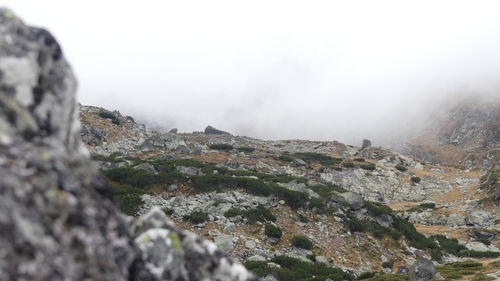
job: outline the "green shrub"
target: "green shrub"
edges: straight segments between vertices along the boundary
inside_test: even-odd
[[[101,118],[102,118],[111,120],[114,124],[120,125],[121,123],[117,116],[116,117],[113,113],[105,111],[103,111],[98,114]]]
[[[174,209],[170,208],[165,208],[164,207],[163,212],[168,215],[172,215],[175,211]]]
[[[374,272],[365,272],[361,274],[360,274],[356,280],[364,280],[370,278],[375,277],[376,273]]]
[[[307,258],[313,262],[316,262],[316,256],[313,254],[309,255],[306,255],[306,259]]]
[[[239,215],[243,216],[245,214],[245,210],[240,209],[236,208],[232,208],[228,210],[224,213],[225,218],[226,217],[234,217]]]
[[[309,219],[305,216],[303,214],[299,214],[298,216],[298,220],[303,223],[308,223],[309,221]]]
[[[411,181],[415,183],[420,183],[421,182],[421,178],[419,177],[414,176],[410,178]]]
[[[141,169],[125,168],[116,168],[114,169],[104,170],[103,173],[107,178],[113,181],[121,184],[130,185],[135,187],[144,188],[149,187],[153,184],[160,183],[159,179],[153,174]]]
[[[396,169],[402,172],[408,171],[406,170],[408,169],[404,166],[399,164],[395,166]]]
[[[394,260],[389,260],[391,261],[384,262],[382,263],[382,267],[385,268],[387,268],[392,269],[394,265]]]
[[[422,203],[418,205],[422,208],[429,209],[435,209],[436,207],[435,203]]]
[[[341,165],[343,165],[343,167],[348,168],[354,168],[355,166],[355,164],[351,162],[345,162]]]
[[[393,216],[394,222],[394,228],[398,231],[402,233],[409,241],[411,246],[420,249],[435,249],[437,246],[434,240],[426,237],[422,234],[417,231],[414,225],[403,219],[397,216]]]
[[[230,209],[224,213],[224,216],[228,217],[232,217],[240,215],[241,216],[247,219],[249,223],[254,223],[258,221],[262,222],[271,221],[273,222],[276,221],[276,217],[272,214],[270,210],[266,208],[262,205],[259,205],[254,209],[245,210],[241,209],[233,208]]]
[[[309,239],[309,238],[303,235],[297,235],[299,236],[294,236],[291,241],[292,245],[296,247],[309,250],[312,249],[313,245],[313,244]]]
[[[257,208],[248,210],[244,215],[245,219],[246,217],[250,223],[253,223],[257,221],[265,222],[266,221],[272,221],[272,222],[276,221],[276,217],[272,214],[270,210],[266,208],[262,205],[259,205]]]
[[[265,226],[265,235],[269,237],[280,238],[282,237],[282,230],[278,227],[274,225],[267,223]]]
[[[365,159],[363,158],[354,158],[353,160],[357,162],[365,162]]]
[[[249,147],[238,147],[237,150],[243,152],[250,153],[255,151],[255,148]]]
[[[376,167],[375,164],[369,163],[365,164],[360,164],[359,168],[360,167],[362,169],[367,170],[371,170],[369,171],[375,170]]]
[[[213,144],[209,146],[210,149],[224,151],[230,151],[234,149],[235,148],[231,145],[227,144]]]
[[[327,166],[331,166],[342,162],[342,158],[334,158],[330,156],[320,153],[306,152],[302,152],[304,153],[295,153],[295,156],[307,162],[318,162],[323,165]]]
[[[380,203],[365,201],[364,202],[365,207],[369,210],[367,211],[374,216],[378,216],[387,214],[388,215],[389,215],[393,213],[393,210],[389,207]]]
[[[208,221],[208,213],[201,211],[195,211],[190,214],[183,217],[184,220],[189,221],[195,224],[199,224]]]
[[[479,238],[479,239],[474,240],[482,243],[486,245],[491,245],[491,241],[487,239],[483,238]]]
[[[126,214],[130,216],[135,216],[139,210],[140,207],[143,203],[142,198],[141,200],[140,195],[136,194],[121,194],[114,197],[118,204],[121,211]]]
[[[279,281],[324,281],[328,279],[335,281],[352,280],[354,279],[352,275],[337,268],[333,268],[319,263],[309,263],[297,259],[284,256],[277,256],[272,259],[272,262],[280,265],[280,267],[269,267],[266,262],[249,261],[244,264],[246,268],[253,272],[260,277],[264,277],[271,274]]]
[[[289,162],[293,161],[293,158],[287,155],[281,155],[274,158],[277,160],[283,161],[285,162]]]

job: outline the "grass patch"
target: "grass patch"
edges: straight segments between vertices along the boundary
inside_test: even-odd
[[[448,280],[458,279],[463,277],[467,275],[472,275],[480,271],[485,269],[481,263],[471,262],[455,262],[457,263],[452,263],[441,266],[436,267],[437,271],[441,273],[442,276]]]
[[[345,162],[341,164],[343,165],[342,166],[346,168],[355,168],[355,164],[351,162]]]

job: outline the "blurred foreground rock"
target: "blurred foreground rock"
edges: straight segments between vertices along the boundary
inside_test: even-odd
[[[55,39],[46,30],[27,26],[10,11],[0,8],[0,280],[250,280],[254,279],[244,267],[234,263],[212,243],[204,240],[194,234],[180,231],[158,210],[153,210],[142,218],[129,222],[120,214],[112,203],[110,193],[106,187],[81,146],[75,94],[76,80]]]

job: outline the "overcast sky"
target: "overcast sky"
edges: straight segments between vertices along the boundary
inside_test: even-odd
[[[79,1],[57,0],[0,0],[1,4],[10,8],[31,24],[45,27],[55,34],[79,78],[79,100],[84,104],[102,106],[166,128],[178,127],[181,132],[201,131],[208,124],[237,134],[269,139],[300,138],[307,139],[338,140],[359,145],[363,137],[381,142],[398,134],[405,128],[411,128],[448,97],[465,94],[500,96],[500,1],[270,1],[225,1],[93,0]]]

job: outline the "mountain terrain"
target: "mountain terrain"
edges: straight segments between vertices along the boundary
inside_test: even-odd
[[[495,110],[475,118],[481,126],[449,127],[459,141],[450,144],[460,148],[473,147],[473,152],[484,158],[470,165],[425,159],[413,153],[400,153],[374,146],[367,140],[359,147],[339,143],[298,140],[268,141],[234,135],[209,126],[202,132],[186,133],[154,131],[117,111],[76,104],[77,80],[58,43],[48,30],[28,26],[10,10],[0,9],[0,280],[172,280],[187,281],[306,280],[311,281],[372,280],[498,280],[500,273],[500,235],[498,163],[489,153],[497,148],[494,127],[480,124],[494,124]],[[462,136],[472,128],[480,128],[472,135]]]
[[[458,143],[443,144],[457,146],[464,152],[472,146],[476,154],[484,156],[482,162],[444,162],[439,158],[423,160],[414,150],[404,154],[377,147],[358,147],[334,141],[318,141],[296,140],[266,141],[243,136],[236,136],[209,126],[203,132],[179,133],[174,128],[169,132],[154,131],[119,112],[91,106],[80,106],[80,118],[83,124],[82,139],[115,192],[119,206],[130,216],[140,215],[158,206],[177,224],[213,241],[219,247],[262,277],[272,280],[301,280],[305,278],[289,279],[289,259],[299,262],[336,268],[355,276],[372,276],[373,280],[394,280],[388,278],[404,278],[418,258],[415,254],[420,249],[437,264],[443,278],[450,280],[470,280],[485,273],[472,274],[452,279],[445,265],[479,259],[487,264],[499,256],[500,234],[499,187],[496,180],[498,159],[490,156],[497,146],[496,132],[489,131],[498,111],[474,115],[473,119],[485,125],[466,137],[459,133],[470,131],[457,126],[439,128],[448,139],[459,139]],[[498,261],[494,267],[485,266],[487,274],[498,274]],[[458,111],[450,111],[456,118],[470,120],[471,116],[460,117]],[[443,147],[435,146],[437,152]]]

